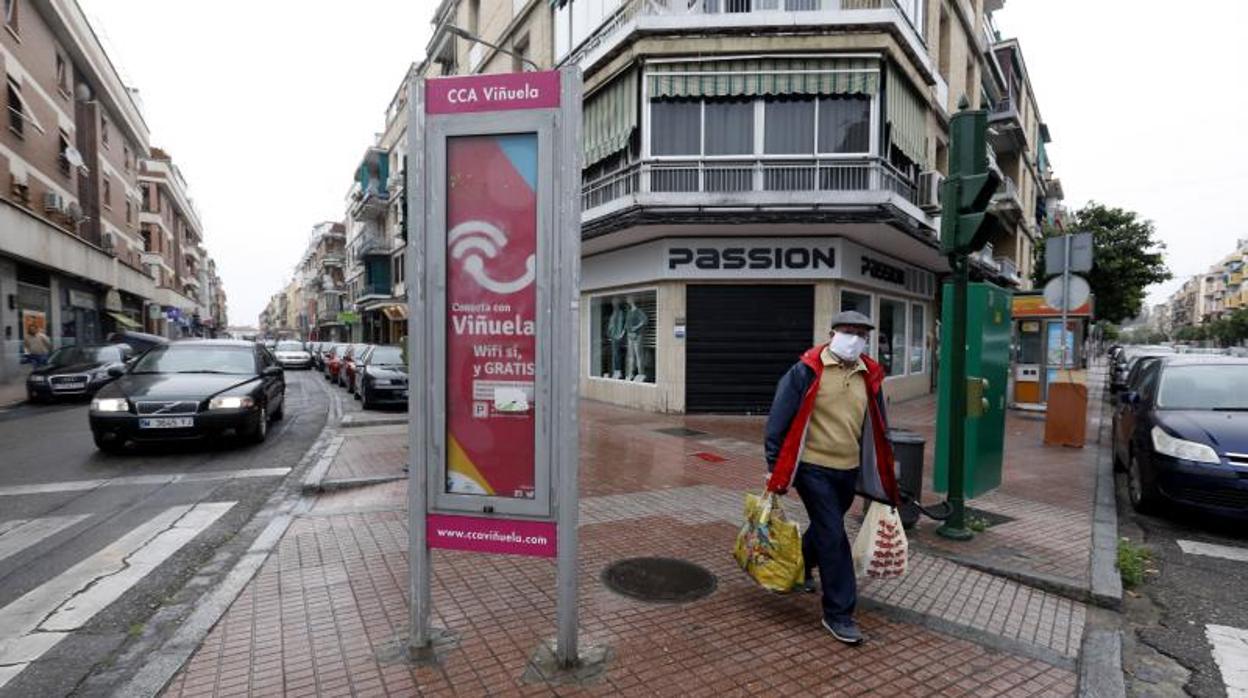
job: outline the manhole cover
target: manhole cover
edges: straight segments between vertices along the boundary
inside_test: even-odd
[[[656,429],[655,432],[667,435],[681,437],[692,437],[705,435],[707,432],[697,430],[684,427],[674,427],[670,428]]]
[[[603,570],[602,581],[613,591],[629,597],[645,601],[668,602],[685,602],[700,599],[712,593],[716,587],[716,577],[707,570],[687,561],[668,558],[633,558],[617,561]]]

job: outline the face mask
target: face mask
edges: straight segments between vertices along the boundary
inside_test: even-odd
[[[857,360],[864,350],[866,346],[866,339],[857,335],[839,332],[835,332],[830,343],[830,351],[844,361],[852,361]]]

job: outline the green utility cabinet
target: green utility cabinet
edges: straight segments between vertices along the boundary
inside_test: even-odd
[[[1011,293],[990,283],[971,283],[968,289],[967,337],[968,413],[965,432],[965,499],[974,498],[1000,486],[1003,460],[1005,416],[1011,333]],[[952,380],[950,353],[956,349],[948,341],[942,341],[939,351],[938,404],[933,485],[936,492],[947,492],[949,479],[949,446],[947,436],[951,414],[949,391],[940,389]],[[953,314],[953,284],[947,283],[943,287],[942,328],[951,328]]]

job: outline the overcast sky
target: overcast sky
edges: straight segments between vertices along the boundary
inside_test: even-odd
[[[435,1],[398,0],[78,0],[127,83],[140,90],[144,116],[151,133],[151,145],[165,148],[185,175],[205,227],[205,244],[217,264],[227,293],[231,325],[254,325],[268,298],[284,284],[305,249],[312,225],[323,220],[342,220],[353,172],[376,133],[383,129],[385,110],[411,63],[423,56]]]
[[[152,144],[167,149],[187,177],[204,222],[206,243],[226,284],[231,324],[254,324],[268,297],[282,286],[305,247],[313,223],[341,219],[354,166],[383,124],[384,112],[409,63],[422,58],[434,0],[265,0],[259,1],[79,0],[127,82],[140,89]],[[1248,66],[1248,44],[1241,35],[1248,22],[1248,2],[1205,0],[1196,11],[1176,3],[1121,0],[1010,0],[996,18],[1003,37],[1019,37],[1043,117],[1054,137],[1049,151],[1071,207],[1093,200],[1134,210],[1156,223],[1177,281],[1152,289],[1149,302],[1162,301],[1186,276],[1201,272],[1248,234],[1248,95],[1241,75]]]

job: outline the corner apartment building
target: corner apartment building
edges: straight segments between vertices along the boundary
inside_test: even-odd
[[[308,246],[295,274],[301,283],[301,304],[308,319],[306,338],[329,341],[346,341],[347,299],[347,290],[344,271],[346,261],[345,226],[339,222],[323,222],[313,227]]]
[[[641,408],[677,412],[767,411],[777,379],[803,348],[824,339],[835,311],[857,309],[878,323],[869,351],[885,366],[889,397],[900,400],[931,391],[936,340],[937,278],[948,270],[939,250],[939,184],[948,169],[948,125],[960,102],[991,111],[996,166],[1007,176],[992,205],[1005,230],[975,257],[976,276],[1028,288],[1034,243],[1057,191],[1042,145],[1048,140],[1017,41],[999,41],[990,19],[1000,0],[567,0],[554,6],[555,63],[578,65],[585,75],[582,302],[583,396]]]
[[[142,263],[143,246],[138,227],[137,163],[148,154],[148,129],[130,91],[122,82],[74,0],[4,0],[0,25],[0,65],[6,80],[4,128],[0,128],[0,315],[0,382],[19,378],[22,342],[28,328],[42,328],[57,346],[100,341],[112,330],[142,326],[146,305],[157,289]]]
[[[151,148],[150,157],[141,160],[138,177],[141,207],[138,215],[143,254],[142,258],[157,286],[149,314],[149,323],[156,333],[173,338],[202,335],[206,329],[202,320],[210,317],[207,275],[207,256],[203,247],[204,233],[202,224],[189,193],[187,182],[170,156],[160,148]]]

